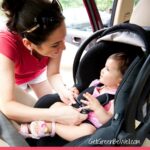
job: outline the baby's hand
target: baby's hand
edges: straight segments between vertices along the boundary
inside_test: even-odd
[[[81,101],[85,106],[81,108],[85,109],[89,109],[93,111],[96,111],[98,108],[99,110],[99,108],[101,105],[98,100],[89,93],[88,92],[82,95],[87,99],[85,100],[81,100]]]

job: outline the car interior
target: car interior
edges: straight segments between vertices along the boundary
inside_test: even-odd
[[[122,51],[126,53],[133,59],[132,63],[128,69],[115,97],[115,113],[112,119],[107,123],[98,129],[94,134],[84,137],[78,139],[69,143],[64,146],[150,146],[150,90],[149,86],[150,82],[150,37],[150,25],[149,12],[150,0],[139,0],[135,8],[133,0],[120,0],[114,2],[113,6],[111,22],[112,27],[109,27],[105,29],[99,30],[95,32],[85,40],[79,48],[74,59],[73,68],[73,76],[75,85],[82,91],[85,89],[92,80],[98,77],[100,68],[102,68],[108,56],[113,53]],[[24,137],[19,134],[17,130],[9,119],[0,112],[0,146],[22,146],[29,147],[28,143],[25,141]],[[112,143],[92,144],[92,145],[88,143],[89,139],[97,139],[100,137],[104,140],[111,140],[115,138],[121,141],[126,140],[134,140],[138,143]],[[84,53],[84,51],[88,45],[92,40],[96,40],[96,44]],[[119,37],[115,39],[111,37]],[[136,38],[132,39],[134,35]],[[101,55],[103,58],[99,59]]]

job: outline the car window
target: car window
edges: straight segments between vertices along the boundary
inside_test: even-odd
[[[113,5],[113,1],[115,0],[95,0],[99,13],[104,27],[109,27],[110,20],[111,18],[111,14]]]
[[[90,22],[88,15],[84,6],[84,4],[82,0],[77,0],[73,1],[67,0],[60,0],[60,2],[63,8],[63,13],[65,17],[65,21],[67,29],[67,31],[66,42],[70,43],[74,45],[79,46],[88,36],[92,34],[92,30]]]
[[[141,0],[134,0],[134,6],[136,6],[136,4]]]
[[[93,32],[91,24],[86,9],[82,0],[71,1],[69,0],[60,0],[60,2],[62,5],[63,9],[63,13],[65,17],[65,21],[67,29],[66,43],[67,42],[68,42],[74,45],[79,46],[80,46],[82,42],[90,36]],[[98,7],[98,11],[99,11],[102,22],[104,26],[104,27],[108,27],[109,25],[111,14],[111,12],[112,4],[114,0],[95,0]]]
[[[77,29],[83,31],[92,31],[92,29],[90,25],[89,19],[86,11],[84,7],[80,7],[78,8],[74,8],[64,9],[63,13],[66,19],[64,20],[66,20],[66,24],[67,28]],[[82,18],[81,16],[82,13]]]
[[[63,13],[65,17],[65,20],[67,28],[77,29],[83,31],[90,31],[88,30],[92,31],[87,13],[83,3],[82,0],[71,1],[69,0],[60,0],[61,5],[62,3],[63,9]],[[82,17],[81,15],[82,13]]]

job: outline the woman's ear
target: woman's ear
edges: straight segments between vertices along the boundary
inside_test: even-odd
[[[28,50],[32,51],[32,44],[27,38],[23,38],[22,41],[24,45]]]

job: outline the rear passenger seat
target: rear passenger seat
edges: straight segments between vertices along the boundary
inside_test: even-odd
[[[138,25],[140,26],[144,26],[142,27],[149,26],[150,28],[150,16],[149,18],[150,14],[149,8],[150,4],[150,0],[139,0],[138,4],[136,6],[133,11],[130,19],[130,23],[133,23]]]
[[[130,19],[130,23],[133,23],[143,27],[149,27],[150,29],[150,16],[149,18],[150,14],[149,8],[150,4],[150,0],[139,0],[138,4],[136,5],[133,11]],[[144,146],[150,146],[150,140],[148,139],[146,139],[143,145]]]

